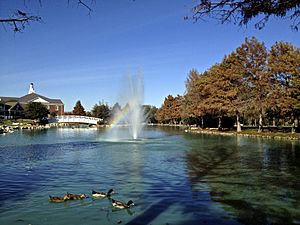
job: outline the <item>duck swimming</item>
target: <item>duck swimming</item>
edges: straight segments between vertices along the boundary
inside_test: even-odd
[[[68,199],[66,200],[81,200],[87,198],[88,198],[88,196],[84,194],[78,194],[80,195],[70,193],[66,193],[68,194],[64,196]]]
[[[65,195],[64,197],[52,196],[49,195],[49,201],[52,202],[58,203],[63,202],[69,200],[68,196]]]
[[[103,192],[99,192],[92,190],[92,196],[96,198],[101,198],[108,197],[109,198],[114,191],[112,190],[114,189],[110,189],[107,193]]]
[[[120,209],[127,209],[131,207],[133,205],[134,205],[133,201],[131,200],[129,200],[127,204],[120,201],[119,201],[112,199],[112,206]]]

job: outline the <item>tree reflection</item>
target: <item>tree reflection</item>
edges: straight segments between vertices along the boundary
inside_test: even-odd
[[[204,183],[209,186],[211,198],[214,201],[221,203],[223,208],[244,224],[290,224],[294,223],[300,219],[300,183],[298,178],[300,174],[299,164],[300,154],[299,145],[289,142],[279,143],[257,139],[243,139],[243,141],[237,139],[236,145],[220,145],[220,143],[206,147],[199,142],[195,142],[191,145],[191,149],[187,154],[187,164],[189,177],[193,191],[201,192]]]

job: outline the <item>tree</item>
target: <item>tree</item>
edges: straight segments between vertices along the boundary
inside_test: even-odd
[[[92,113],[88,111],[87,113],[86,111],[86,116],[91,117],[92,117]]]
[[[119,114],[119,112],[120,114],[122,110],[121,107],[118,102],[116,103],[115,103],[111,110],[111,115],[112,117]]]
[[[91,112],[93,116],[99,118],[103,119],[104,122],[108,122],[107,121],[111,114],[111,111],[108,105],[107,104],[103,104],[99,102],[99,104],[95,104]]]
[[[227,78],[227,85],[222,86],[227,89],[227,95],[226,95],[228,103],[228,111],[229,115],[232,115],[236,117],[237,132],[241,132],[241,127],[240,118],[247,110],[247,105],[249,98],[250,89],[244,81],[244,69],[241,65],[237,56],[237,52],[233,52],[224,58],[221,64],[224,76]]]
[[[163,104],[162,105],[157,111],[156,116],[156,120],[161,123],[166,123],[170,122],[171,118],[171,110],[170,110],[172,106],[172,102],[174,101],[174,97],[172,95],[168,95],[165,99]]]
[[[207,106],[205,101],[209,95],[210,94],[207,87],[211,81],[210,82],[210,77],[207,71],[206,71],[202,74],[198,74],[197,70],[194,69],[189,72],[188,77],[186,83],[186,88],[187,90],[185,95],[184,98],[182,113],[185,118],[194,120],[198,121],[199,117],[201,121],[201,127],[204,128],[204,116],[208,113]]]
[[[276,87],[273,93],[275,105],[275,110],[280,109],[282,116],[291,117],[292,123],[293,125],[292,132],[294,132],[294,128],[298,117],[300,112],[300,49],[295,47],[289,43],[283,42],[276,42],[271,48],[268,59],[268,66],[273,79],[276,83]]]
[[[184,98],[185,98],[184,105],[183,116],[186,118],[196,117],[200,116],[199,113],[197,113],[198,104],[200,103],[200,99],[201,99],[199,94],[201,90],[197,88],[199,87],[197,86],[198,82],[199,78],[200,80],[200,75],[196,69],[192,69],[188,74],[187,80],[186,80],[185,84],[186,88],[186,92]]]
[[[182,105],[182,101],[183,97],[178,95],[179,96],[173,97],[172,95],[168,95],[165,99],[163,104],[161,108],[157,110],[156,116],[156,120],[159,122],[170,123],[176,124],[180,122],[182,113],[181,107]]]
[[[42,17],[37,15],[34,15],[29,12],[27,12],[28,8],[27,4],[30,4],[30,0],[24,0],[23,2],[25,7],[22,7],[26,9],[25,10],[21,9],[15,9],[15,11],[12,15],[8,15],[5,17],[0,16],[0,23],[4,25],[6,24],[12,27],[13,31],[15,32],[19,32],[25,29],[30,23],[35,22],[42,22]],[[83,7],[88,10],[89,14],[92,12],[91,4],[93,3],[93,0],[66,0],[68,4],[72,1],[77,3],[78,5]],[[43,0],[36,0],[40,6],[41,8]]]
[[[271,16],[279,17],[283,19],[289,19],[292,21],[291,28],[297,30],[300,23],[300,14],[299,12],[300,8],[300,4],[299,0],[290,0],[286,1],[278,0],[215,0],[217,1],[209,0],[200,0],[200,3],[197,3],[193,8],[193,19],[195,20],[202,19],[208,17],[213,18],[223,23],[228,22],[232,22],[241,26],[246,25],[255,18],[259,18],[258,22],[255,23],[255,28],[262,29],[265,25]]]
[[[236,117],[237,132],[241,131],[240,118],[252,125],[259,121],[258,132],[262,131],[263,122],[273,122],[273,126],[276,120],[280,122],[292,121],[292,132],[295,132],[300,114],[300,49],[295,47],[288,43],[282,42],[277,42],[268,50],[263,43],[253,37],[248,39],[239,47],[227,56],[225,56],[221,62],[216,64],[201,74],[194,69],[189,72],[186,82],[186,91],[184,97],[174,97],[170,95],[165,98],[164,102],[157,112],[156,117],[159,122],[168,123],[176,123],[184,118],[189,124],[201,122],[201,126],[204,127],[204,117],[214,124],[216,116],[219,120],[218,129],[222,128],[222,118],[226,117],[228,122],[233,125],[232,118]]]
[[[14,32],[19,32],[24,29],[25,29],[25,26],[29,24],[31,22],[41,22],[42,20],[42,18],[38,16],[32,15],[29,14],[19,10],[17,10],[13,15],[7,18],[0,18],[0,23],[5,24],[7,24],[11,26]]]
[[[224,115],[236,117],[237,127],[237,132],[241,131],[240,120],[240,116],[244,110],[242,102],[243,102],[245,90],[243,83],[243,73],[244,71],[240,64],[236,53],[233,52],[229,55],[224,57],[221,63],[216,64],[202,74],[200,74],[195,70],[191,70],[186,81],[186,92],[184,102],[184,115],[188,118],[196,118],[194,121],[199,121],[198,118],[200,118],[202,129],[204,126],[204,116],[217,117],[218,119],[218,129],[222,130],[222,119]]]
[[[78,100],[75,105],[73,109],[73,115],[77,115],[84,116],[86,115],[84,107],[82,106],[80,100]]]
[[[31,119],[36,119],[40,121],[40,122],[44,121],[47,117],[49,113],[49,111],[42,103],[38,102],[29,102],[31,103],[27,104],[25,111],[25,117]]]
[[[297,31],[300,23],[300,4],[299,0],[290,0],[286,1],[278,0],[215,0],[217,1],[209,0],[199,0],[192,8],[192,19],[195,20],[203,19],[207,17],[213,18],[223,23],[228,22],[232,22],[241,26],[246,25],[252,20],[259,17],[259,19],[255,24],[255,28],[262,29],[268,21],[271,16],[287,19],[291,20],[291,28]],[[0,23],[10,25],[15,32],[19,32],[32,22],[42,22],[42,17],[38,15],[34,15],[27,11],[29,7],[26,5],[30,4],[30,0],[24,0],[25,10],[15,9],[13,14],[2,17],[0,15]],[[93,12],[92,5],[95,0],[65,0],[67,3],[74,2],[79,6],[81,6],[87,10],[89,15]],[[42,7],[43,0],[35,0]],[[189,18],[187,15],[185,19]]]
[[[211,68],[208,72],[211,78],[210,82],[207,84],[209,92],[210,92],[207,96],[207,100],[206,104],[210,112],[217,115],[219,119],[218,128],[220,131],[222,128],[222,119],[223,115],[232,116],[236,117],[237,132],[241,132],[240,116],[244,110],[244,105],[246,89],[243,80],[243,69],[240,65],[239,60],[236,53],[234,51],[229,55],[224,57],[224,58],[220,64],[217,64]]]
[[[224,76],[222,74],[221,68],[220,64],[215,64],[208,72],[210,77],[210,81],[207,85],[206,88],[209,93],[206,98],[205,101],[205,105],[207,106],[207,110],[210,114],[215,115],[217,116],[218,120],[218,130],[222,130],[222,118],[226,113],[228,109],[228,106],[226,100],[228,100],[224,97],[226,94],[226,90],[223,90],[221,86],[226,82],[226,78],[224,79],[223,80]]]
[[[55,111],[54,111],[50,113],[50,116],[53,118],[57,116],[57,112]]]
[[[143,108],[144,115],[145,117],[145,121],[147,121],[149,123],[157,123],[157,121],[155,117],[156,115],[156,113],[158,109],[154,106],[148,105],[144,105]]]
[[[244,84],[248,89],[248,107],[252,107],[259,116],[259,127],[258,132],[262,132],[263,117],[268,107],[268,97],[271,89],[270,82],[271,84],[270,74],[267,68],[267,56],[268,52],[264,44],[258,41],[256,38],[253,37],[249,39],[247,37],[245,41],[240,47],[236,49],[236,53],[240,64],[243,75],[243,80]]]

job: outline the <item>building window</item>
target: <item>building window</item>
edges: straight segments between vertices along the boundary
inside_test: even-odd
[[[57,104],[56,106],[56,111],[60,110],[59,109],[59,106]]]

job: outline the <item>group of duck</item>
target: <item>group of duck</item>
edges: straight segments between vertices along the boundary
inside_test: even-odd
[[[100,192],[92,190],[92,197],[95,198],[107,198],[111,200],[111,203],[113,207],[120,209],[127,209],[134,205],[134,204],[132,200],[130,200],[126,203],[111,198],[111,196],[114,192],[113,188],[112,190],[111,188],[107,193],[103,192]],[[90,197],[84,194],[76,194],[68,193],[62,197],[60,196],[50,196],[49,194],[49,201],[57,203],[64,202],[71,200],[81,200]]]

